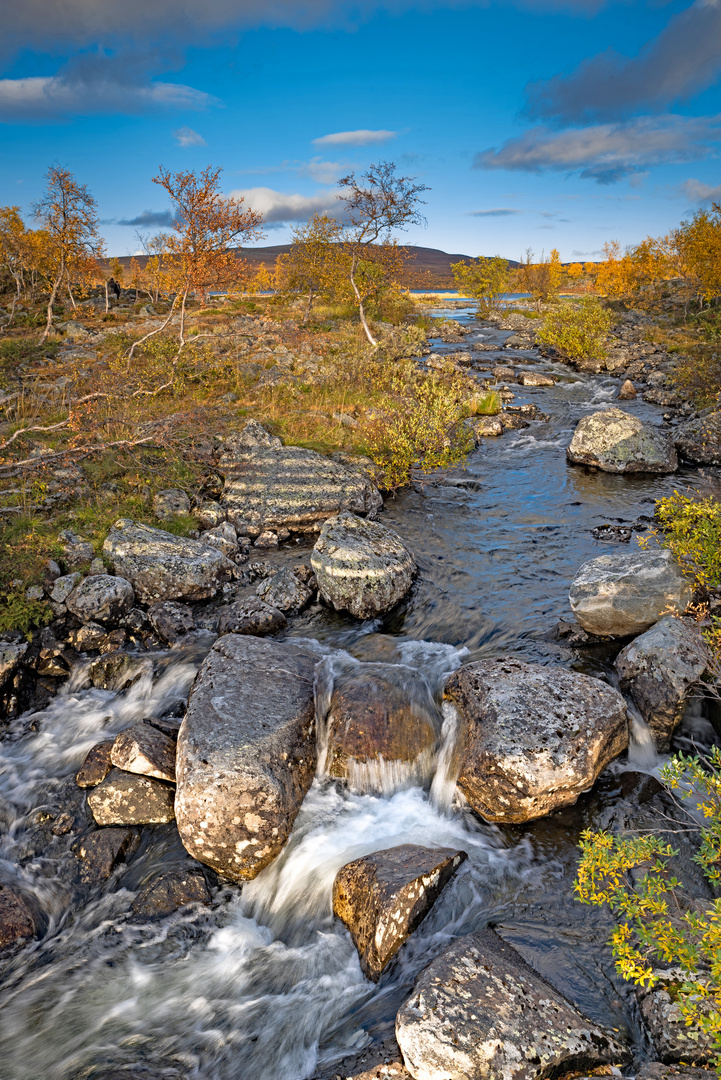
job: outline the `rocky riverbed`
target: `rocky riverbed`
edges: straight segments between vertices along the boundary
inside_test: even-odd
[[[575,904],[572,888],[578,836],[583,827],[646,828],[669,803],[652,773],[670,747],[715,739],[712,718],[690,697],[700,665],[663,611],[690,598],[669,560],[639,553],[633,537],[647,533],[655,500],[678,486],[702,484],[687,425],[710,423],[681,402],[654,402],[654,376],[672,361],[641,342],[643,322],[632,317],[622,327],[606,371],[574,370],[538,353],[526,325],[480,326],[458,311],[425,363],[457,366],[479,381],[501,387],[507,408],[462,468],[382,502],[370,462],[284,447],[256,423],[215,451],[224,489],[198,509],[199,537],[183,539],[120,519],[105,540],[105,564],[88,568],[82,535],[65,535],[65,564],[50,569],[46,589],[56,620],[30,644],[12,633],[0,646],[8,721],[0,747],[0,916],[3,1011],[0,1050],[8,1080],[137,1080],[141,1078],[294,1080],[354,1076],[533,1077],[605,1068],[627,1076],[663,1067],[644,1063],[707,1060],[684,1040],[662,997],[640,999],[614,972],[605,913]],[[620,390],[628,377],[638,395],[620,404],[633,430],[608,435]],[[684,850],[678,868],[697,898],[710,893]],[[182,491],[163,495],[168,514],[186,508]]]

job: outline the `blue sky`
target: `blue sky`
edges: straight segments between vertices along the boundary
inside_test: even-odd
[[[20,0],[4,13],[0,53],[0,204],[19,204],[27,216],[50,164],[67,165],[97,198],[110,254],[137,252],[136,231],[156,232],[168,215],[163,193],[151,180],[160,165],[176,170],[222,165],[225,194],[239,194],[267,216],[265,244],[285,243],[294,224],[335,203],[337,177],[385,158],[427,185],[427,228],[410,230],[405,240],[454,252],[519,257],[525,249],[559,249],[563,259],[598,258],[606,240],[631,243],[666,231],[694,210],[721,198],[721,0],[619,0],[436,0],[345,3],[341,0],[124,0]]]

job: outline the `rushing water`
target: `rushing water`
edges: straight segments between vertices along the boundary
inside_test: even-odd
[[[631,997],[613,972],[605,913],[574,903],[572,889],[578,834],[585,826],[605,824],[620,805],[633,806],[634,769],[650,771],[658,763],[642,722],[635,718],[628,762],[615,763],[579,804],[526,827],[499,828],[479,822],[455,795],[451,767],[456,715],[439,701],[446,676],[464,661],[506,652],[611,677],[609,648],[575,650],[553,638],[552,625],[568,613],[568,585],[580,562],[613,549],[593,539],[591,529],[599,524],[638,521],[660,496],[699,477],[691,470],[673,477],[618,477],[566,465],[564,449],[579,418],[614,399],[619,380],[586,376],[540,361],[561,379],[553,389],[518,389],[518,402],[536,401],[550,421],[485,442],[460,469],[389,501],[384,520],[410,543],[422,572],[409,598],[385,619],[364,625],[326,612],[297,621],[292,636],[313,639],[322,657],[318,690],[321,767],[282,855],[243,889],[216,883],[212,910],[191,906],[155,923],[129,918],[129,904],[139,888],[157,869],[179,866],[186,860],[173,825],[144,829],[140,847],[130,863],[88,894],[78,886],[72,832],[48,838],[49,824],[67,807],[81,817],[83,798],[71,780],[88,747],[147,715],[163,715],[186,695],[204,649],[161,657],[159,678],[146,677],[123,695],[69,686],[44,712],[18,720],[0,747],[0,882],[11,882],[31,900],[41,928],[40,937],[1,967],[0,1077],[4,1080],[166,1077],[187,1080],[305,1080],[388,1032],[419,970],[456,936],[492,923],[591,1018],[618,1029],[642,1057],[644,1048]],[[377,985],[364,980],[348,933],[331,915],[331,888],[338,868],[363,854],[407,842],[463,848],[470,856]],[[323,719],[334,681],[350,671],[375,673],[379,666],[395,675],[434,716],[441,733],[438,752],[417,774],[382,768],[359,773],[345,789],[323,776]],[[539,364],[535,353],[474,354],[485,363]],[[657,424],[662,411],[638,401],[624,406]],[[500,344],[506,335],[483,327],[473,337]]]

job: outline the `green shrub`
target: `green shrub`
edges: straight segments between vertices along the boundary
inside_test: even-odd
[[[475,395],[468,402],[468,407],[471,414],[484,416],[497,415],[501,410],[501,400],[499,394],[493,390],[489,390],[484,393]]]
[[[605,340],[613,321],[611,314],[596,298],[589,298],[581,301],[578,305],[567,302],[562,302],[547,314],[537,336],[541,343],[555,348],[566,360],[593,359],[601,359],[606,355]]]
[[[49,604],[43,600],[27,600],[23,592],[7,591],[0,591],[0,632],[19,631],[24,634],[29,640],[35,627],[46,625],[52,620],[53,614]]]
[[[673,495],[656,502],[656,517],[663,530],[659,537],[661,544],[670,549],[684,571],[693,581],[696,588],[704,589],[721,587],[721,502],[710,496],[700,499],[674,491]]]

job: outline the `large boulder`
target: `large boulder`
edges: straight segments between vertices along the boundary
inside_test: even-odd
[[[297,532],[317,532],[320,523],[333,514],[345,509],[364,515],[376,513],[382,505],[382,497],[373,483],[358,470],[351,470],[311,450],[295,446],[284,446],[279,438],[271,435],[258,422],[250,420],[240,434],[227,439],[218,469],[226,477],[221,502],[229,519],[243,533],[250,527],[261,531],[287,528]]]
[[[695,463],[715,465],[721,464],[721,411],[716,411],[695,419],[689,420],[679,426],[675,431],[673,436],[675,448],[684,458]]]
[[[337,610],[346,610],[358,618],[364,619],[376,617],[388,611],[404,597],[409,590],[417,570],[415,559],[400,537],[388,528],[376,522],[364,520],[349,512],[344,512],[325,522],[311,557],[311,564],[317,579],[319,592],[323,599]]]
[[[608,408],[585,417],[579,422],[567,451],[567,458],[572,463],[590,465],[605,471],[615,473],[645,472],[656,473],[670,473],[676,471],[678,464],[677,455],[672,443],[664,434],[633,415],[617,408]]]
[[[589,633],[605,636],[623,636],[641,633],[659,620],[664,613],[671,610],[683,612],[692,599],[692,591],[679,566],[668,550],[640,550],[601,556],[582,565],[572,583],[569,595],[570,605],[578,623]]]
[[[313,682],[317,656],[299,646],[232,634],[218,639],[198,672],[178,738],[176,815],[181,838],[190,854],[227,877],[237,880],[252,878],[279,853],[287,839],[301,804],[312,782],[317,762]]]
[[[457,783],[472,808],[489,822],[520,823],[539,818],[558,808],[575,803],[581,793],[589,789],[605,766],[628,746],[627,709],[622,695],[599,680],[558,667],[527,663],[514,658],[502,658],[465,665],[450,677],[445,694],[456,706],[461,720],[460,769]]]
[[[655,969],[657,980],[654,986],[637,987],[636,993],[642,1017],[658,1056],[662,1062],[668,1064],[681,1062],[693,1065],[711,1065],[717,1052],[712,1035],[702,1030],[698,1024],[688,1026],[680,1008],[678,988],[689,979],[682,968]],[[698,1001],[699,1011],[708,1018],[713,1009],[713,990],[705,1002]]]
[[[66,603],[68,610],[83,622],[113,622],[125,616],[134,605],[135,598],[132,586],[125,578],[106,574],[98,574],[82,579],[67,598]]]
[[[598,1067],[626,1061],[629,1055],[610,1033],[586,1018],[491,929],[459,938],[418,976],[411,998],[398,1010],[395,1033],[407,1068],[415,1080],[529,1080],[566,1075],[581,1075]]]
[[[370,979],[376,982],[392,958],[429,912],[442,890],[467,856],[465,852],[444,848],[431,849],[416,845],[406,844],[367,855],[343,866],[334,879],[332,898],[334,912],[348,928],[359,955],[362,971]]]
[[[202,600],[213,596],[223,584],[236,574],[234,564],[215,548],[196,540],[182,537],[126,519],[118,519],[103,544],[103,552],[113,565],[115,572],[130,581],[140,602],[150,604],[159,600]]]
[[[691,694],[706,669],[707,659],[701,638],[692,621],[671,616],[663,618],[648,630],[636,638],[619,653],[615,663],[622,689],[629,694],[651,731],[658,751],[667,752],[670,748],[671,738],[682,717]]]

